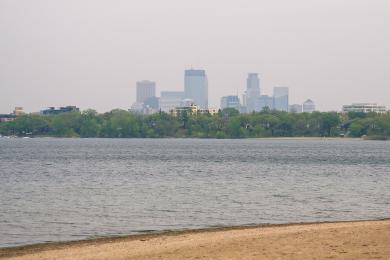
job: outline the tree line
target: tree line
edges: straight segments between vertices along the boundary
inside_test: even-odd
[[[204,114],[194,114],[184,111],[175,116],[162,112],[150,115],[139,115],[124,110],[116,109],[106,113],[100,114],[93,110],[87,110],[80,112],[72,112],[49,116],[30,114],[17,117],[14,121],[0,123],[0,134],[6,136],[41,136],[64,137],[79,137],[88,138],[95,137],[118,138],[163,138],[168,137],[191,138],[248,138],[271,137],[331,137],[344,136],[357,137],[366,136],[373,139],[390,139],[390,114],[364,113],[348,113],[324,112],[302,113],[290,113],[266,109],[262,111],[248,114],[241,114],[235,109],[229,108],[221,111],[214,115]]]

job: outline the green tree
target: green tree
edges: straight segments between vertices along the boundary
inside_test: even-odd
[[[221,112],[221,114],[222,116],[230,118],[231,117],[238,116],[240,114],[238,110],[234,108],[224,108]]]
[[[17,117],[15,121],[10,123],[10,129],[12,133],[13,134],[21,136],[30,135],[44,135],[48,134],[50,129],[48,121],[44,118],[38,115],[22,115],[24,116]]]
[[[367,130],[363,123],[361,121],[357,120],[352,123],[351,124],[348,130],[349,130],[349,135],[353,137],[361,137],[363,135],[367,134]]]
[[[102,125],[101,127],[102,120],[99,116],[96,110],[89,109],[82,112],[80,120],[81,120],[80,127],[80,136],[85,138],[86,137],[99,137],[101,129]]]
[[[140,133],[140,129],[135,116],[129,112],[122,110],[117,109],[110,112],[106,115],[107,119],[103,125],[102,130],[102,135],[106,137],[117,137],[121,138],[134,137],[139,137]]]
[[[81,113],[79,112],[67,112],[69,113],[65,113],[53,116],[46,116],[46,118],[51,119],[51,124],[52,132],[54,136],[63,137],[78,137],[80,134],[81,122],[82,124],[81,117]]]
[[[338,114],[336,113],[330,112],[332,113],[322,113],[322,117],[320,122],[321,128],[321,134],[324,136],[331,136],[331,131],[340,126],[340,119]]]
[[[227,124],[226,129],[226,135],[232,138],[240,138],[244,136],[243,130],[241,125],[241,121],[239,117],[238,116],[231,118]]]

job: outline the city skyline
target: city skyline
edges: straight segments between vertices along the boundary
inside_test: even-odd
[[[195,106],[202,110],[232,108],[236,108],[239,112],[246,113],[258,112],[267,107],[270,109],[275,110],[290,112],[289,93],[289,87],[274,86],[273,91],[273,95],[271,96],[261,93],[259,73],[248,73],[246,84],[246,89],[242,95],[242,104],[237,92],[237,96],[222,96],[220,106],[218,107],[212,107],[208,106],[208,81],[205,69],[195,69],[191,68],[184,71],[184,91],[161,91],[160,98],[156,94],[156,82],[148,80],[137,81],[136,86],[136,94],[137,98],[136,102],[132,104],[130,111],[143,114],[153,114],[159,111],[170,112],[180,107]],[[292,112],[298,112],[303,110],[297,108],[297,104],[294,104],[296,108],[291,109]],[[312,103],[310,112],[314,111],[315,106],[314,102],[309,99]],[[302,103],[301,107],[305,106]]]
[[[97,106],[91,107],[86,107],[81,104],[70,104],[85,109],[94,109],[100,112],[106,112],[117,108],[127,110],[135,103],[138,103],[137,98],[137,88],[140,84],[153,85],[155,96],[159,97],[157,93],[168,92],[183,92],[183,97],[185,97],[185,80],[181,87],[170,89],[159,87],[158,80],[157,82],[152,76],[151,79],[139,79],[133,83],[134,86],[129,86],[130,94],[128,106],[121,107],[115,106],[115,105],[107,110],[99,110]],[[256,97],[262,99],[266,97],[273,98],[274,95],[269,95],[277,88],[281,88],[278,86],[265,86],[261,83],[263,78],[261,73],[255,72],[248,72],[243,80],[242,86],[237,89],[236,93],[241,101],[241,104],[245,104],[242,97],[245,96],[248,89],[248,84],[254,84],[248,82],[250,77],[256,76],[258,81],[258,93],[256,93]],[[341,106],[335,109],[325,110],[327,109],[316,109],[319,111],[336,111],[341,112],[344,105],[351,103],[375,103],[386,107],[390,107],[390,105],[371,100],[364,99],[364,102],[360,100],[356,101],[352,100],[342,104]],[[303,104],[306,99],[316,100],[315,98],[306,96],[302,100],[292,99],[295,101],[290,101],[293,91],[288,93],[288,104]],[[38,112],[45,108],[55,107],[68,106],[68,103],[54,104],[50,103],[46,106],[42,106],[37,110],[25,110],[29,112]],[[219,97],[213,97],[213,101],[215,99],[219,100],[219,102],[214,102],[208,107],[213,108],[220,108],[220,102],[222,97],[235,95],[232,93],[226,93]],[[210,91],[210,87],[208,85],[208,77],[206,76],[207,70],[203,69],[193,69],[192,67],[189,69],[185,69],[184,72],[192,70],[202,72],[206,78],[208,91]],[[8,113],[15,107],[21,106],[24,108],[23,104],[16,104],[8,108],[8,110],[4,109],[4,114]],[[319,105],[316,101],[316,107],[324,107],[324,104]]]
[[[292,112],[296,112],[297,105],[301,105],[301,112],[313,111],[328,112],[342,112],[347,103],[343,104],[340,109],[331,110],[305,109],[305,103],[312,102],[307,106],[317,108],[317,104],[310,98],[306,98],[305,101],[291,102],[290,97],[290,91],[288,86],[273,86],[273,96],[261,91],[259,73],[249,72],[246,79],[246,89],[241,92],[237,91],[237,95],[232,95],[226,94],[219,97],[220,103],[216,106],[207,106],[211,108],[223,109],[221,100],[225,98],[237,96],[240,106],[237,110],[240,112],[249,113],[247,106],[248,90],[253,91],[258,103],[254,107],[253,111],[260,111],[265,107],[281,111]],[[179,90],[175,90],[169,89],[159,90],[157,82],[152,80],[146,79],[139,80],[135,82],[134,96],[136,97],[134,102],[127,107],[123,108],[116,107],[105,111],[99,111],[93,107],[83,108],[81,109],[93,109],[99,112],[108,112],[113,109],[117,108],[127,110],[141,110],[143,103],[150,104],[150,98],[157,98],[158,108],[153,107],[152,113],[160,110],[168,113],[171,109],[162,109],[160,97],[169,98],[167,101],[169,108],[173,104],[178,107],[186,100],[193,100],[186,95],[185,91],[187,80],[187,76],[192,73],[196,76],[200,76],[205,78],[206,90],[206,104],[208,101],[208,81],[205,69],[196,69],[192,68],[184,70],[184,80],[183,89]],[[28,113],[34,113],[41,112],[46,109],[63,108],[62,105],[55,105],[51,104],[50,106],[42,107],[38,110],[34,111],[25,111]],[[389,106],[375,102],[349,102],[353,104],[372,104],[381,106],[385,108]],[[14,106],[13,108],[19,108],[24,109],[23,107]],[[199,82],[196,78],[196,88]],[[200,108],[207,109],[206,107],[199,106]],[[243,107],[246,111],[240,111]],[[199,105],[194,101],[194,105]],[[69,104],[64,106],[71,107]],[[2,114],[8,114],[8,111]],[[278,101],[281,97],[282,101]],[[240,96],[244,97],[241,100]]]
[[[16,106],[23,106],[26,111],[38,111],[44,107],[74,105],[83,109],[92,108],[102,112],[115,108],[127,109],[135,100],[135,82],[146,79],[157,82],[157,92],[164,90],[180,91],[183,87],[182,70],[193,67],[202,68],[207,71],[209,86],[209,103],[211,107],[219,107],[220,97],[244,92],[247,73],[258,72],[261,80],[261,93],[272,93],[273,86],[289,86],[291,90],[290,103],[300,103],[309,98],[315,101],[320,111],[340,110],[342,105],[357,102],[374,102],[390,107],[390,32],[387,27],[390,22],[390,2],[382,0],[332,0],[263,1],[247,0],[243,2],[214,0],[185,3],[178,0],[159,2],[148,0],[140,2],[128,1],[111,2],[102,0],[96,1],[19,1],[5,0],[0,2],[0,33],[2,37],[0,44],[0,113],[8,113]]]
[[[237,95],[225,95],[220,97],[220,104],[217,106],[200,106],[190,96],[194,90],[188,91],[188,86],[195,89],[200,86],[205,91],[205,96],[201,96],[196,98],[205,98],[206,105],[208,102],[208,81],[205,69],[196,69],[192,68],[184,70],[184,82],[182,90],[164,90],[158,91],[156,82],[148,79],[139,80],[135,82],[135,94],[136,100],[127,108],[122,108],[125,110],[144,113],[151,114],[161,111],[169,113],[174,109],[182,106],[190,101],[195,105],[202,109],[213,109],[234,108],[243,113],[258,112],[267,107],[272,110],[282,111],[296,113],[319,111],[320,112],[344,112],[346,107],[351,106],[343,104],[341,108],[336,110],[323,111],[316,109],[317,105],[312,99],[308,98],[303,102],[299,102],[291,103],[289,87],[274,86],[272,96],[261,91],[259,73],[251,72],[247,74],[246,83],[246,89],[241,93],[242,101],[237,90]],[[61,106],[51,106],[43,107],[38,111],[24,111],[24,107],[16,106],[14,111],[18,109],[24,112],[31,113],[42,113],[56,109],[61,110],[65,108],[77,108],[77,106],[67,105],[65,107]],[[352,102],[352,105],[360,105],[377,106],[381,112],[386,111],[387,106],[376,102]],[[248,94],[256,99],[253,105],[253,109],[248,109]],[[7,112],[2,115],[11,115],[15,113],[9,113]],[[188,79],[195,76],[195,80]],[[92,107],[87,109],[92,109],[101,112]],[[112,108],[105,113],[117,108]],[[160,96],[156,95],[160,92]]]

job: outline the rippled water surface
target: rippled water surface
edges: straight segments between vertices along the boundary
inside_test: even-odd
[[[155,230],[180,229],[230,225],[386,218],[390,217],[390,142],[318,140],[228,140],[158,139],[0,139],[0,247],[14,246],[48,241],[75,240],[97,236],[129,234]]]

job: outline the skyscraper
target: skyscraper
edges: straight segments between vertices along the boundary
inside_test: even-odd
[[[151,97],[155,97],[156,95],[156,83],[152,81],[143,80],[145,81],[140,81],[136,83],[136,97],[137,95],[136,102],[138,103],[142,103],[147,99]]]
[[[205,70],[198,70],[191,69],[185,70],[185,74],[184,91],[185,99],[192,99],[196,105],[203,109],[208,109],[208,82]]]
[[[274,87],[274,108],[275,110],[284,111],[288,112],[289,108],[289,91],[288,87]]]
[[[248,76],[247,80],[246,99],[247,112],[249,113],[257,110],[255,108],[259,106],[255,105],[258,103],[258,99],[260,95],[260,81],[257,73],[249,73]]]

